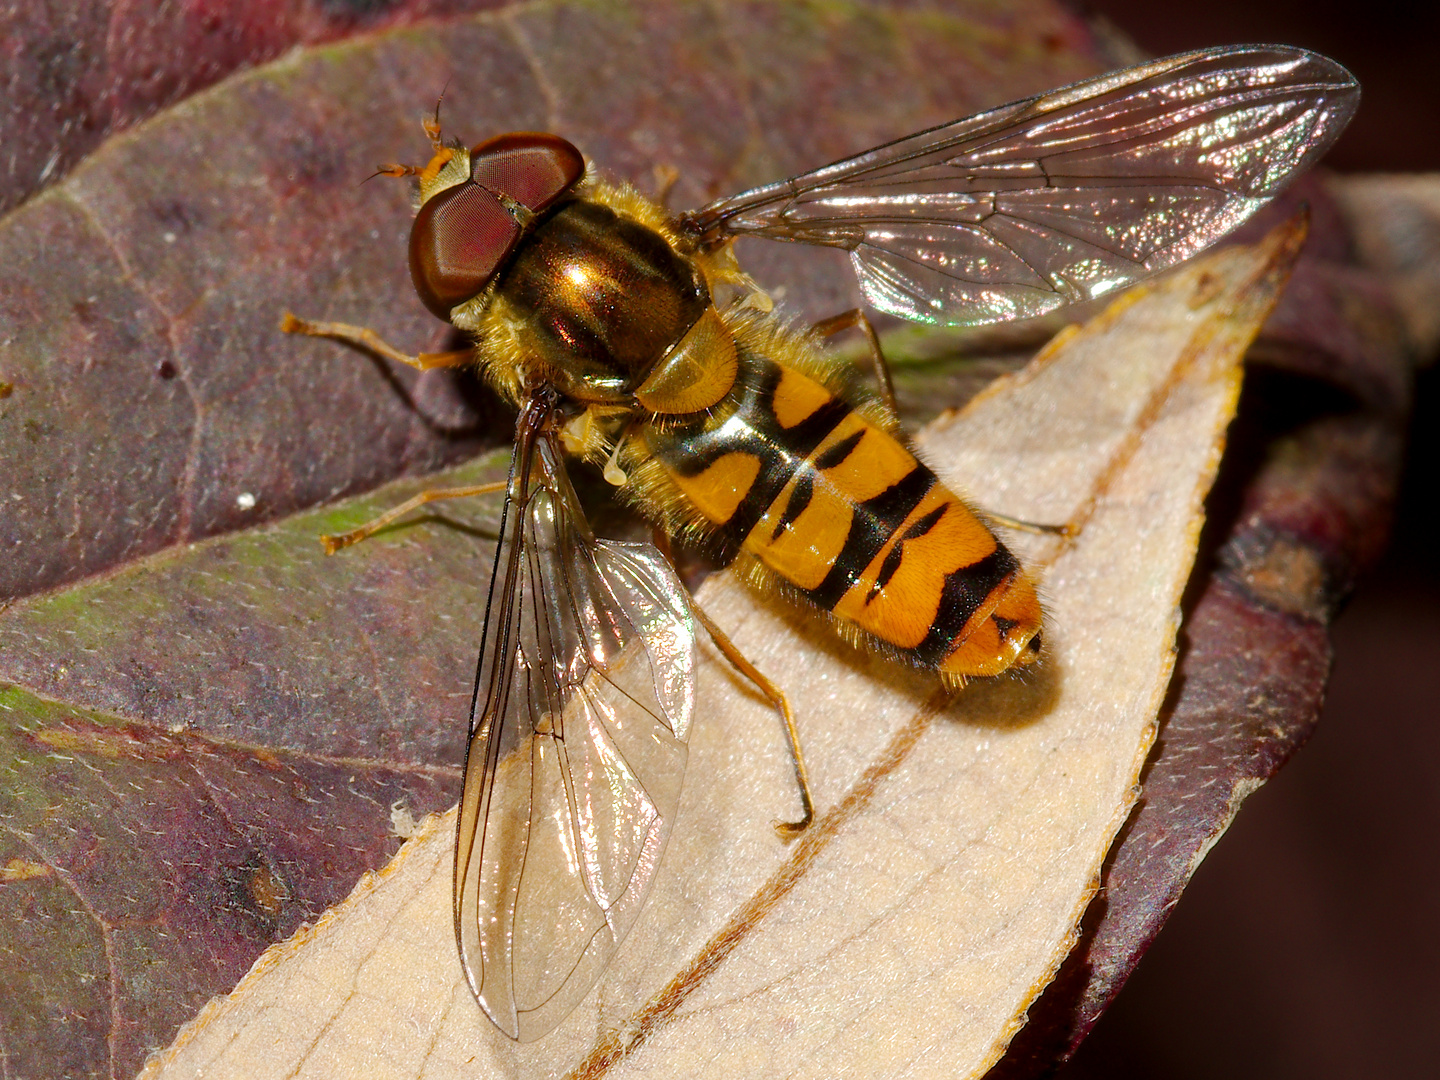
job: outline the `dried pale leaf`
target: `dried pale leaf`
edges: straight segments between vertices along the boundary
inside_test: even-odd
[[[1179,661],[1161,718],[1160,743],[1147,761],[1142,801],[1106,858],[1102,896],[1087,909],[1081,941],[1029,1013],[1027,1024],[985,1080],[1034,1080],[1051,1075],[1089,1033],[1159,934],[1199,862],[1219,839],[1247,794],[1272,777],[1316,729],[1331,659],[1327,625],[1363,570],[1382,553],[1401,466],[1409,408],[1410,352],[1389,294],[1375,288],[1390,259],[1357,266],[1355,245],[1328,189],[1351,179],[1310,175],[1264,212],[1272,225],[1308,201],[1312,215],[1309,238],[1279,304],[1247,355],[1247,379],[1224,463],[1209,497],[1210,512],[1195,575],[1187,589]]]
[[[1304,231],[1292,225],[1255,248],[1224,251],[1118,303],[1083,329],[1065,335],[1030,367],[925,433],[926,455],[984,503],[1021,516],[1082,523],[1081,535],[1067,545],[1017,538],[1042,573],[1050,614],[1046,662],[1032,675],[972,685],[953,706],[890,667],[840,650],[810,624],[757,601],[728,576],[709,582],[699,598],[749,655],[784,684],[797,708],[823,815],[792,848],[775,839],[769,821],[792,812],[773,714],[715,659],[702,666],[700,699],[710,707],[692,738],[690,782],[654,894],[617,962],[588,1000],[552,1036],[522,1047],[497,1034],[473,1005],[454,959],[449,900],[453,817],[431,818],[382,874],[369,877],[317,926],[267,953],[232,996],[212,1003],[146,1071],[144,1077],[581,1076],[978,1075],[994,1062],[1067,951],[1107,848],[1130,806],[1171,670],[1180,600],[1240,379],[1239,359],[1276,298]]]

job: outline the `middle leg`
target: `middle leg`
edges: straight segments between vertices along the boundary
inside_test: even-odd
[[[883,398],[893,414],[898,417],[898,410],[891,373],[873,325],[861,309],[855,308],[814,324],[811,330],[823,337],[830,337],[847,329],[859,328],[865,336],[870,352],[872,363]]]

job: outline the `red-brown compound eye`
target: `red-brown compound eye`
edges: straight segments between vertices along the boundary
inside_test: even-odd
[[[584,159],[574,146],[560,137],[544,133],[518,132],[502,135],[479,144],[471,150],[471,175],[474,182],[489,190],[503,192],[537,213],[549,207],[584,176]]]
[[[448,320],[451,309],[480,293],[520,239],[520,225],[496,196],[503,193],[535,213],[543,212],[584,176],[584,160],[571,143],[552,135],[540,133],[511,133],[482,143],[472,151],[472,180],[441,192],[423,205],[412,227],[410,250],[412,279],[423,303],[440,318]]]
[[[441,192],[423,205],[412,227],[410,242],[410,262],[413,283],[422,301],[437,316],[448,321],[451,309],[478,294],[519,238],[520,226],[494,195],[471,183],[464,183]]]

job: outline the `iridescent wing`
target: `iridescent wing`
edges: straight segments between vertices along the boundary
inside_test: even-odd
[[[457,939],[466,974],[482,1008],[502,1031],[521,1042],[536,1039],[556,1027],[593,986],[633,923],[649,888],[678,807],[694,698],[696,627],[686,592],[669,564],[652,545],[596,540],[577,511],[556,453],[535,423],[538,403],[522,414],[485,627],[459,820],[454,896]]]
[[[1343,129],[1359,103],[1359,85],[1345,69],[1318,54],[1278,45],[1203,50],[1142,64],[920,133],[805,174],[718,201],[682,217],[682,227],[708,244],[744,234],[847,248],[867,300],[881,311],[921,322],[972,325],[1039,315],[1066,304],[1097,297],[1187,258],[1230,231],[1323,154]]]

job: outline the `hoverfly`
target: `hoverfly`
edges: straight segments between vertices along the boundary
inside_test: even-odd
[[[743,234],[847,249],[867,300],[878,310],[912,320],[961,326],[1024,318],[1104,294],[1188,258],[1234,228],[1328,148],[1358,105],[1356,81],[1329,59],[1287,46],[1204,50],[1147,63],[912,135],[839,162],[676,215],[629,187],[599,178],[572,144],[552,134],[511,133],[471,147],[441,138],[438,114],[424,124],[434,152],[426,166],[385,166],[380,172],[417,178],[420,204],[410,237],[411,277],[426,307],[473,338],[462,352],[406,356],[359,327],[286,318],[284,329],[338,339],[418,367],[470,364],[520,411],[507,483],[427,492],[351,533],[326,539],[329,551],[366,537],[422,502],[501,489],[506,493],[472,707],[455,867],[454,920],[464,970],[482,1010],[509,1037],[532,1041],[556,1027],[597,981],[642,906],[677,809],[695,700],[694,673],[702,629],[784,717],[805,811],[796,832],[813,812],[786,700],[698,609],[657,546],[596,538],[573,494],[562,456],[590,461],[659,529],[732,565],[756,587],[825,612],[839,636],[933,672],[951,686],[1035,661],[1043,613],[1030,578],[988,525],[916,458],[899,431],[881,352],[863,315],[850,317],[870,334],[884,396],[853,390],[810,334],[782,323],[732,255],[731,240]]]

